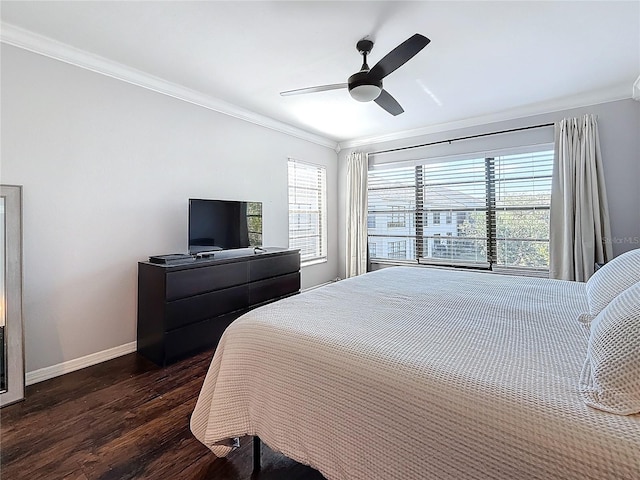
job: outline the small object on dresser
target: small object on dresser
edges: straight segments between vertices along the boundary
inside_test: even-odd
[[[222,249],[219,249],[215,250],[198,252],[193,256],[197,259],[205,259],[214,257],[214,256],[216,252],[221,250]]]
[[[194,261],[194,256],[187,254],[167,254],[169,255],[149,256],[149,262],[157,264],[169,265],[185,263]]]

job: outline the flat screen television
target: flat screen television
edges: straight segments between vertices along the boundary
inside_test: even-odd
[[[189,254],[195,254],[201,252],[225,249],[232,249],[262,246],[262,202],[252,202],[223,200],[189,199]]]

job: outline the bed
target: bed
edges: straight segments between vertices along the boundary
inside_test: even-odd
[[[232,449],[233,438],[253,434],[273,449],[320,471],[328,480],[415,479],[640,479],[640,415],[617,415],[586,405],[578,390],[589,339],[589,326],[576,320],[589,309],[584,283],[427,268],[392,267],[344,280],[257,309],[237,319],[223,334],[206,377],[191,420],[192,433],[217,456],[226,456]]]

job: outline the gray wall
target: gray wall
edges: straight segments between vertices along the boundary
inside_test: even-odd
[[[287,156],[327,166],[328,200],[328,263],[302,268],[302,288],[329,281],[337,276],[337,156],[334,150],[227,116],[95,73],[2,44],[1,183],[23,185],[24,253],[24,313],[26,368],[28,373],[136,341],[137,262],[146,260],[148,256],[187,251],[187,206],[189,197],[263,201],[265,246],[288,246]]]
[[[597,115],[611,221],[614,256],[640,246],[640,102],[628,99],[517,119],[399,140],[343,149],[338,155],[338,216],[340,252],[339,267],[340,276],[344,278],[345,268],[346,157],[352,151],[373,152],[413,145],[418,145],[443,140],[528,126],[555,122],[567,117],[574,117],[589,113]],[[518,145],[553,143],[554,139],[553,126],[539,129],[467,140],[415,150],[373,156],[369,162],[403,161],[429,156],[446,156],[472,152],[481,152]]]

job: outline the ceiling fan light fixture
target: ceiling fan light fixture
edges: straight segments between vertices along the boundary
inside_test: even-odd
[[[378,98],[382,91],[382,80],[370,77],[368,70],[362,70],[349,77],[348,82],[348,86],[349,92],[352,98],[360,102],[369,102]]]
[[[360,102],[367,102],[375,100],[381,94],[382,88],[377,85],[369,85],[363,84],[350,89],[350,94],[352,98]]]

